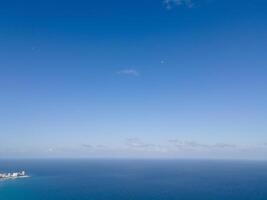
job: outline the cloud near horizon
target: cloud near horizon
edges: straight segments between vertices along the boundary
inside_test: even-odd
[[[159,144],[146,143],[141,140],[142,139],[136,138],[130,138],[126,139],[126,142],[125,142],[128,149],[136,151],[141,151],[158,152],[164,152],[168,150],[163,146]]]
[[[237,158],[256,159],[255,155],[261,154],[260,159],[266,159],[267,147],[266,143],[258,144],[239,145],[221,142],[208,144],[191,140],[173,139],[162,141],[158,143],[154,142],[147,142],[137,137],[132,138],[127,138],[121,143],[117,143],[117,145],[112,145],[97,143],[92,144],[88,143],[81,144],[80,146],[60,146],[31,148],[25,149],[22,152],[19,148],[15,148],[10,149],[0,148],[0,156],[23,157],[74,157],[107,157],[111,158],[115,157],[140,158],[191,158],[213,158],[215,154],[217,158]]]
[[[137,76],[139,76],[140,75],[138,71],[134,69],[124,69],[116,72],[118,73],[116,74],[122,75]]]
[[[167,9],[171,9],[176,6],[185,6],[190,8],[194,6],[194,4],[192,0],[164,0],[163,2],[166,8]]]
[[[166,141],[161,143],[157,143],[145,142],[139,138],[126,138],[124,144],[112,147],[107,145],[96,145],[84,144],[81,146],[91,152],[123,152],[131,154],[136,153],[140,155],[144,153],[152,155],[154,154],[163,156],[174,155],[181,153],[206,152],[223,151],[221,152],[237,151],[243,149],[234,144],[223,143],[205,144],[200,143],[195,141],[175,139]]]
[[[200,150],[202,149],[206,150],[225,149],[237,149],[238,147],[238,146],[234,144],[222,143],[208,144],[204,144],[197,142],[193,141],[183,140],[176,139],[174,140],[169,140],[169,142],[177,148],[181,150]]]

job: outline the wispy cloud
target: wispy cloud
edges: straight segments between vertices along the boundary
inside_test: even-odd
[[[133,69],[124,69],[116,72],[118,73],[116,74],[122,75],[137,76],[139,76],[139,72],[137,70]]]
[[[164,0],[163,2],[166,8],[167,9],[171,9],[176,6],[185,6],[190,8],[194,6],[193,0]]]
[[[267,149],[267,143],[251,144],[234,144],[226,142],[211,143],[188,140],[177,138],[162,141],[149,141],[136,137],[127,138],[122,141],[112,144],[99,141],[101,143],[85,143],[78,145],[62,146],[32,147],[20,149],[15,147],[9,148],[0,147],[0,156],[21,157],[25,156],[28,157],[42,156],[46,157],[71,157],[75,156],[82,157],[140,157],[179,158],[236,158],[267,159],[266,155]]]
[[[171,154],[173,155],[181,153],[193,153],[195,152],[204,153],[211,152],[209,153],[220,152],[224,152],[227,154],[230,152],[248,151],[263,150],[267,150],[267,144],[255,145],[238,145],[230,143],[221,142],[215,143],[202,143],[197,141],[189,140],[178,139],[174,139],[163,141],[159,143],[146,142],[141,139],[137,137],[132,137],[134,138],[129,138],[125,139],[124,144],[117,146],[111,146],[102,144],[96,145],[84,144],[81,146],[89,151],[96,152],[126,152],[130,153],[131,152],[141,153],[139,154],[146,153],[156,154],[158,153],[167,154],[165,155]]]
[[[83,144],[82,147],[88,150],[95,151],[108,151],[112,149],[111,147],[104,145],[100,144],[96,145],[87,144]]]
[[[131,148],[144,148],[149,147],[154,145],[148,144],[147,144],[142,141],[138,138],[130,138],[126,139],[126,145]]]
[[[206,144],[201,143],[193,141],[183,140],[175,139],[173,140],[169,140],[170,143],[178,149],[181,150],[215,150],[224,149],[222,150],[233,149],[231,150],[238,148],[237,145],[233,144],[224,143]]]
[[[94,148],[94,146],[90,144],[83,144],[82,147],[90,149]]]
[[[211,146],[211,147],[215,148],[226,149],[234,149],[238,148],[238,146],[234,144],[221,143],[217,143]]]
[[[126,139],[126,145],[128,149],[133,150],[141,151],[158,152],[165,152],[166,150],[167,149],[163,146],[158,144],[146,143],[141,140],[142,139],[136,138],[130,138]]]

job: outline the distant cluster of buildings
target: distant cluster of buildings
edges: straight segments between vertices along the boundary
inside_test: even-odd
[[[26,175],[25,171],[23,171],[21,172],[7,173],[0,173],[0,179],[2,179],[15,178],[26,177]]]

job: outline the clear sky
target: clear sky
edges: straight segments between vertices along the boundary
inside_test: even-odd
[[[267,2],[263,0],[107,0],[98,1],[84,0],[21,0],[1,1],[0,12],[0,157],[113,157],[198,158],[224,158],[267,159]]]

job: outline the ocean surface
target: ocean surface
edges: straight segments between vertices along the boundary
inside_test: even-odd
[[[0,200],[267,200],[267,162],[255,161],[233,161],[165,160],[0,160],[0,171],[4,172],[20,170],[26,170],[32,177],[30,178],[11,180],[4,180],[0,181]]]

